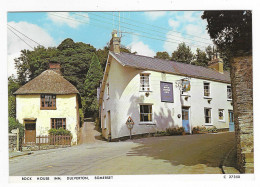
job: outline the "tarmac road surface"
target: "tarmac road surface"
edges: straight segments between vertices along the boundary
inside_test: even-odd
[[[226,156],[235,145],[235,137],[234,133],[226,132],[227,133],[209,134],[203,134],[179,136],[169,136],[145,138],[120,142],[97,142],[64,148],[35,151],[33,154],[9,159],[9,172],[10,176],[42,176],[75,175],[105,175],[144,174],[215,174],[222,173],[220,166],[221,166]],[[231,155],[226,163],[227,167],[235,167],[235,152]]]

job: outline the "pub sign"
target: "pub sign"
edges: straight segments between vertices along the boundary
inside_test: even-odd
[[[172,103],[174,102],[173,95],[173,84],[169,82],[165,82],[161,81],[160,84],[161,98],[161,102],[168,102]]]

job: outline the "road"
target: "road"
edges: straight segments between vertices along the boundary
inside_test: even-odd
[[[145,138],[134,140],[130,140],[122,142],[101,142],[88,144],[84,144],[67,148],[63,148],[48,150],[35,151],[33,154],[14,158],[9,160],[10,176],[46,176],[69,175],[111,175],[140,174],[199,174],[222,173],[220,167],[225,157],[235,145],[235,138],[234,133],[220,133],[216,134],[206,134],[179,136],[170,136]],[[228,167],[234,167],[234,158],[227,163]]]

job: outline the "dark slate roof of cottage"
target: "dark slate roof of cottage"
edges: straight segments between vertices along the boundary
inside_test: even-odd
[[[229,83],[230,83],[230,74],[228,71],[224,71],[224,74],[220,73],[214,69],[205,67],[182,63],[168,60],[166,60],[138,55],[127,53],[122,52],[117,54],[110,51],[110,54],[120,63],[124,66],[126,66],[140,69],[151,70],[161,72],[185,76],[198,78],[202,79],[206,79]]]
[[[74,86],[61,75],[52,70],[46,70],[39,75],[18,89],[14,94],[18,95],[31,94],[75,94],[79,93],[75,86]]]

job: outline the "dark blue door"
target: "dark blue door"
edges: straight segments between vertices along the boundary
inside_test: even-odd
[[[234,118],[233,111],[229,110],[229,130],[230,132],[234,132]]]
[[[186,133],[190,133],[190,129],[189,114],[189,108],[182,108],[182,125]]]

